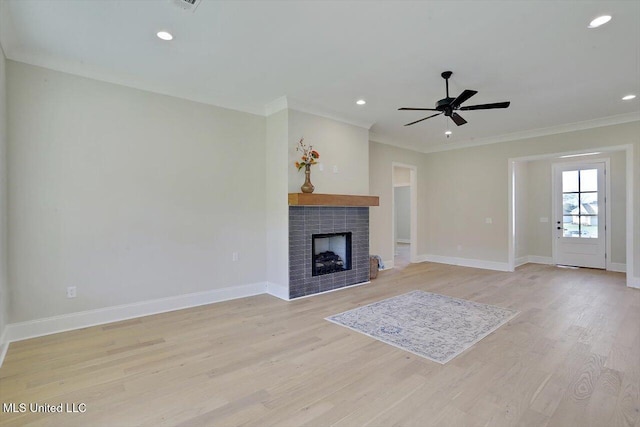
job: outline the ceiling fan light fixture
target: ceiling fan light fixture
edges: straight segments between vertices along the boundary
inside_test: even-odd
[[[158,38],[165,41],[169,41],[173,39],[173,35],[170,33],[166,31],[160,31],[156,34]]]
[[[597,28],[609,22],[612,18],[610,15],[603,15],[595,18],[591,21],[588,27],[589,29]]]
[[[631,100],[637,97],[635,96],[637,95],[632,94],[628,94],[630,95],[627,95],[623,97],[622,96],[622,100],[626,101]]]
[[[360,99],[356,101],[356,104],[361,106],[366,104],[366,101],[364,99]]]

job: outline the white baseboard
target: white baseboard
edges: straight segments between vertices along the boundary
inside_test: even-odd
[[[424,254],[418,254],[414,259],[412,262],[416,263],[427,262],[428,260],[428,255]]]
[[[394,261],[392,260],[386,260],[388,261],[383,261],[385,267],[381,270],[384,270],[382,271],[392,269],[394,268]]]
[[[289,289],[288,285],[282,285],[270,282],[266,282],[266,293],[281,299],[288,301],[290,300],[289,295]]]
[[[266,293],[267,284],[263,282],[257,283],[231,287],[152,300],[62,315],[22,322],[8,324],[5,331],[3,344],[41,336],[119,321],[198,306]]]
[[[0,368],[2,365],[7,352],[9,345],[9,343],[4,343],[0,344]]]
[[[528,257],[527,255],[528,261],[526,262],[537,264],[551,265],[555,264],[552,257],[539,256],[529,255]]]
[[[472,259],[452,257],[443,256],[426,254],[417,256],[417,262],[426,262],[424,261],[460,266],[484,269],[500,271],[511,271],[507,262],[500,262]]]
[[[615,263],[611,262],[607,267],[608,272],[609,271],[626,273],[626,264],[624,263]]]
[[[640,277],[633,277],[627,276],[627,285],[628,287],[640,289]]]
[[[396,239],[396,242],[399,243],[410,244],[411,242],[411,240],[409,239]]]
[[[555,264],[552,257],[529,255],[527,256],[516,258],[515,265],[517,267],[527,263],[550,265]],[[622,263],[610,263],[607,269],[608,271],[621,272],[626,272],[626,264]]]
[[[1,332],[0,330],[0,345],[6,344],[9,342],[6,340],[7,334],[8,324],[7,326],[6,324]]]
[[[516,268],[523,265],[530,263],[538,264],[551,265],[553,264],[553,258],[549,257],[530,255],[519,257],[515,259],[515,266]]]

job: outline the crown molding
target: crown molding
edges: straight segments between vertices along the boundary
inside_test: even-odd
[[[265,105],[265,116],[269,116],[285,109],[290,109],[326,118],[359,127],[369,130],[373,123],[359,120],[348,119],[337,113],[331,112],[328,110],[299,101],[286,96],[282,96]]]
[[[440,152],[471,147],[519,140],[590,129],[632,122],[636,121],[640,121],[640,111],[637,111],[628,113],[600,118],[591,120],[571,123],[551,127],[534,129],[491,137],[476,139],[470,139],[452,143],[443,143],[427,146],[421,149],[380,134],[370,131],[369,136],[370,141],[393,146],[403,149],[424,153]]]
[[[640,111],[550,127],[534,129],[491,137],[428,145],[423,148],[418,148],[411,144],[378,134],[370,130],[374,122],[345,117],[339,113],[285,96],[280,97],[263,106],[245,106],[241,109],[236,105],[227,105],[215,102],[199,93],[190,92],[145,80],[128,74],[108,72],[97,68],[41,55],[31,55],[19,49],[12,49],[6,35],[0,46],[0,55],[3,51],[6,59],[98,81],[106,82],[149,92],[191,101],[207,105],[266,117],[284,109],[290,109],[315,115],[369,130],[369,140],[394,146],[407,150],[424,153],[440,152],[457,149],[552,135],[626,123],[640,120]]]
[[[475,140],[469,140],[448,144],[440,144],[425,148],[422,152],[426,153],[439,152],[457,149],[519,140],[559,134],[626,123],[636,121],[640,121],[640,110],[634,112],[611,116],[585,121],[565,124],[551,127],[535,129]]]
[[[8,9],[9,6],[7,2],[0,1],[0,53],[4,54],[5,58],[9,58],[9,49],[13,44],[14,38],[11,36],[15,33],[13,25],[13,21],[10,16],[10,13]]]
[[[288,101],[286,95],[276,99],[265,105],[265,110],[264,115],[268,117],[269,116],[283,110],[288,108]]]
[[[34,55],[18,49],[12,49],[10,53],[5,51],[7,59],[25,64],[71,75],[96,81],[113,84],[130,88],[198,103],[214,107],[265,117],[264,105],[257,106],[255,105],[239,107],[228,103],[220,102],[202,94],[195,90],[190,90],[147,80],[127,73],[103,70],[102,68],[60,59],[44,55]]]
[[[240,108],[234,105],[225,105],[221,103],[217,103],[199,93],[188,93],[178,88],[165,86],[161,84],[151,83],[142,79],[132,76],[103,71],[95,67],[88,69],[86,65],[75,64],[71,62],[31,55],[20,52],[15,52],[7,58],[14,61],[94,80],[110,83],[163,95],[191,101],[216,107],[267,117],[282,110],[287,108],[311,114],[363,128],[369,130],[373,123],[361,120],[343,117],[340,113],[333,112],[320,107],[292,99],[286,96],[282,96],[261,107],[247,107]]]
[[[415,152],[422,153],[428,152],[423,150],[418,149],[410,144],[401,142],[397,140],[387,136],[376,133],[377,132],[369,131],[369,141],[392,146],[402,149]]]

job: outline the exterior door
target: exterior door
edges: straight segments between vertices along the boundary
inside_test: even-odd
[[[605,211],[605,163],[558,164],[554,165],[555,182],[554,184],[555,212],[554,218],[555,248],[554,260],[555,264],[606,269]]]

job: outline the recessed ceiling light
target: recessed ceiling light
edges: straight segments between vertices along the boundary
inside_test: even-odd
[[[596,28],[605,24],[611,20],[613,18],[609,15],[602,15],[592,20],[589,25],[588,28]]]
[[[157,32],[157,37],[163,40],[168,41],[172,40],[173,39],[173,35],[170,33],[166,31],[161,31]]]
[[[446,136],[450,136],[452,133],[452,131],[448,130],[446,130],[445,133]]]
[[[366,103],[366,101],[362,99],[358,100],[356,102],[357,105],[365,105]]]
[[[635,96],[637,95],[631,94],[625,96],[621,99],[624,100],[631,100],[637,97]]]

